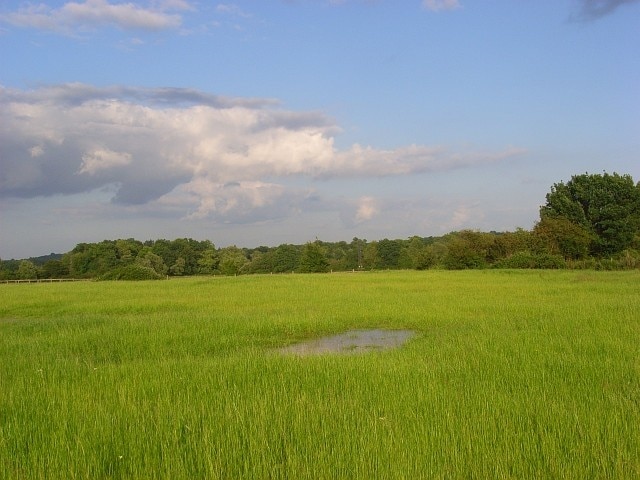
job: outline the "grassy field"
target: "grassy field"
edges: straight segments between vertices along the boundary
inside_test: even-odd
[[[87,282],[68,284],[0,285],[0,479],[77,478],[211,479],[312,478],[325,479],[466,478],[640,478],[640,272],[530,271],[432,271],[343,274],[195,278],[153,282]],[[357,355],[284,356],[275,349],[305,339],[363,328],[414,329],[419,334],[401,349]]]

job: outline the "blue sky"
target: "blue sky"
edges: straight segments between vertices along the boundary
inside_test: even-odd
[[[640,2],[635,0],[547,0],[532,2],[451,0],[270,0],[240,1],[152,0],[146,1],[76,0],[45,2],[3,1],[0,9],[0,258],[7,259],[70,251],[77,243],[132,237],[140,240],[185,237],[211,240],[217,245],[257,246],[307,242],[316,238],[328,241],[438,235],[464,228],[501,231],[533,227],[550,186],[580,173],[625,172],[640,182]]]

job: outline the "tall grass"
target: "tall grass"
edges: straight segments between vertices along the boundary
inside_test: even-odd
[[[640,470],[640,272],[431,271],[319,275],[260,276],[130,283],[125,282],[13,285],[0,285],[0,478],[323,478],[639,478]],[[289,343],[358,328],[411,328],[420,334],[402,349],[358,355],[283,356],[275,350]]]

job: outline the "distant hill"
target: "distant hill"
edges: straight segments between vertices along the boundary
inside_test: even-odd
[[[63,254],[55,253],[50,253],[50,254],[42,256],[28,258],[28,260],[35,264],[36,265],[44,265],[47,261],[54,260],[61,260],[63,256]]]

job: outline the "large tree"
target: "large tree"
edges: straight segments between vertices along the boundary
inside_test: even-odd
[[[620,175],[616,173],[590,174],[574,175],[566,184],[562,182],[553,185],[551,192],[546,195],[546,204],[540,208],[540,220],[564,218],[593,234],[592,253],[600,256],[614,254],[632,246],[634,239],[640,230],[640,184],[635,184],[630,175]]]
[[[303,273],[312,273],[327,272],[329,266],[325,249],[317,239],[315,242],[309,242],[305,244],[302,250],[298,270]]]
[[[222,274],[230,276],[239,274],[248,261],[242,249],[235,246],[226,247],[220,250],[219,261],[219,269]]]
[[[298,268],[300,257],[301,248],[299,246],[290,244],[282,244],[274,250],[273,259],[273,272],[277,273],[292,272]]]
[[[17,275],[18,279],[36,279],[38,272],[37,268],[34,263],[28,260],[22,260],[19,265],[19,267],[17,271]]]

